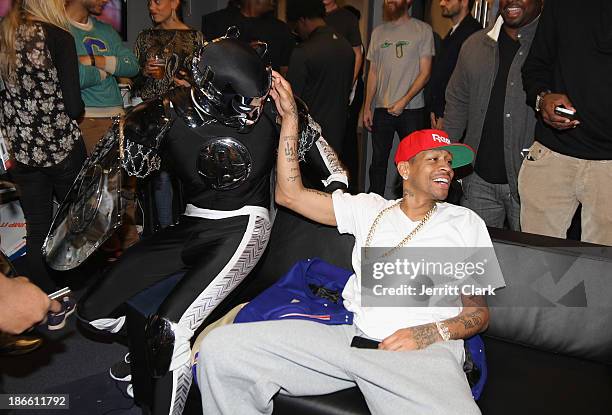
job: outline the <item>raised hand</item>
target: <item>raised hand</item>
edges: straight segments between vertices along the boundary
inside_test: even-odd
[[[270,94],[273,99],[274,99],[277,110],[283,122],[291,121],[298,122],[298,118],[297,109],[291,86],[278,72],[274,71],[272,73],[272,86]]]

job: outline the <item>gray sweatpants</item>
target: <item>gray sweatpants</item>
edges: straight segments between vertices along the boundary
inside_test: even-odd
[[[273,397],[278,393],[294,396],[320,395],[358,386],[363,394],[372,414],[433,415],[458,415],[481,414],[475,403],[462,368],[464,357],[463,341],[453,341],[436,343],[423,350],[400,352],[350,348],[353,336],[362,334],[354,325],[328,326],[320,323],[298,320],[286,320],[229,325],[215,329],[204,340],[200,349],[198,365],[198,378],[205,415],[222,414],[271,414],[273,407]]]

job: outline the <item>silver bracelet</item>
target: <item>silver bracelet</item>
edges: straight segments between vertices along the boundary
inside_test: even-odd
[[[451,335],[448,327],[442,322],[440,322],[436,321],[435,324],[439,334],[444,341],[448,341],[451,340]]]

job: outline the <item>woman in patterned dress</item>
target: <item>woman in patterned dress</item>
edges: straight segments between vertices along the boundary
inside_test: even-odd
[[[26,243],[29,278],[48,294],[58,288],[50,275],[41,252],[43,243],[52,221],[54,195],[59,202],[64,199],[76,177],[86,156],[83,140],[76,120],[83,113],[84,107],[80,94],[77,57],[73,39],[69,31],[69,23],[64,6],[64,0],[15,0],[11,12],[0,22],[0,73],[4,86],[0,93],[3,132],[7,139],[14,165],[9,172],[19,190],[21,203],[26,221]],[[64,327],[66,316],[74,310],[74,302],[66,296],[61,303],[53,301],[52,310],[60,314],[50,316],[48,323],[51,330]]]
[[[153,27],[142,31],[138,36],[134,48],[134,52],[138,59],[141,69],[141,74],[135,80],[137,94],[144,100],[160,96],[175,86],[176,78],[182,68],[188,72],[192,55],[203,43],[203,36],[201,32],[190,27],[181,21],[181,0],[148,0],[148,6]],[[152,177],[153,191],[159,226],[163,228],[174,222],[172,205],[173,197],[173,190],[169,171],[172,166],[164,165],[161,172]]]
[[[203,43],[203,36],[201,32],[188,26],[180,20],[181,0],[149,0],[148,5],[153,27],[139,32],[134,48],[134,52],[138,59],[141,69],[140,77],[136,81],[137,92],[143,100],[153,98],[163,94],[175,86],[174,79],[180,69],[188,68],[193,54]],[[165,64],[161,71],[157,64],[161,62]]]

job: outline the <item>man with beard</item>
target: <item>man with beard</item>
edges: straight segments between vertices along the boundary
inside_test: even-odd
[[[500,0],[501,15],[493,27],[475,34],[466,41],[461,50],[456,68],[453,73],[446,92],[445,129],[453,140],[460,140],[465,132],[464,142],[474,148],[477,155],[473,166],[474,172],[463,179],[463,196],[460,204],[473,210],[481,216],[488,226],[500,228],[507,227],[513,230],[520,230],[520,207],[518,191],[518,176],[524,152],[533,142],[536,119],[533,109],[526,104],[527,100],[521,80],[521,69],[529,52],[537,28],[539,15],[542,9],[543,0]]]
[[[364,114],[364,126],[372,132],[372,162],[369,173],[370,185],[369,191],[383,195],[385,190],[388,159],[396,132],[402,138],[422,128],[425,121],[423,89],[430,78],[432,59],[435,53],[432,28],[425,23],[410,17],[407,12],[413,0],[385,0],[383,6],[383,17],[386,22],[375,28],[372,34],[367,55],[370,64],[367,80]]]
[[[471,16],[470,11],[472,10],[475,0],[440,0],[441,13],[443,17],[450,19],[453,25],[449,32],[442,41],[440,53],[437,55],[433,66],[432,78],[430,83],[431,93],[431,109],[430,118],[432,128],[443,129],[443,118],[445,106],[445,93],[448,82],[456,65],[459,53],[462,46],[466,39],[474,33],[482,28],[479,22]]]

